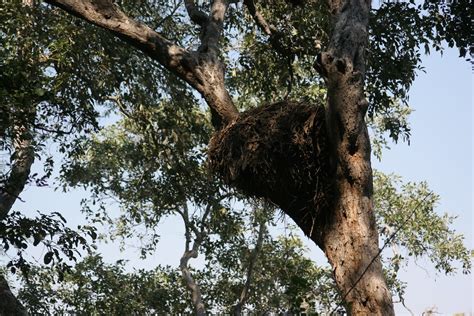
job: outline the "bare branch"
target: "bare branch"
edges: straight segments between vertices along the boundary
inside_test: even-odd
[[[247,301],[254,270],[255,264],[257,260],[263,241],[264,233],[266,229],[265,221],[262,220],[260,223],[259,228],[257,240],[253,251],[251,256],[247,270],[246,281],[241,293],[238,303],[234,307],[234,315],[242,315],[242,309],[246,301]]]
[[[188,263],[191,258],[197,258],[199,248],[205,235],[204,227],[198,232],[195,226],[190,220],[187,206],[185,205],[182,210],[177,210],[183,219],[185,226],[185,250],[180,260],[180,264],[179,266],[182,273],[183,280],[185,281],[186,285],[191,293],[192,302],[197,316],[206,315],[205,305],[202,300],[202,296],[200,288],[196,281],[194,279],[188,266]],[[191,242],[191,231],[195,232],[196,237],[193,243],[192,249],[188,249]],[[203,216],[203,220],[205,220],[205,216]]]

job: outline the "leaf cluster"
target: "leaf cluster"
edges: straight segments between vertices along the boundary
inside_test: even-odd
[[[49,214],[40,214],[35,218],[28,218],[24,216],[19,212],[11,212],[4,221],[0,222],[0,241],[3,249],[6,253],[12,246],[16,251],[16,256],[9,261],[6,266],[13,274],[18,270],[27,278],[33,265],[25,255],[32,246],[36,247],[41,246],[44,248],[44,255],[42,255],[44,264],[53,267],[57,270],[60,281],[65,271],[69,270],[71,266],[70,262],[75,261],[83,254],[80,252],[88,252],[92,249],[88,239],[89,237],[93,242],[97,238],[96,228],[89,226],[78,226],[78,231],[72,229],[66,226],[66,219],[60,214],[56,212]]]

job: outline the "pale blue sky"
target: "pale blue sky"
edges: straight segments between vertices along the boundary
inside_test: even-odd
[[[407,181],[417,181],[426,180],[432,189],[441,196],[441,203],[438,210],[459,216],[454,226],[457,231],[465,235],[467,239],[466,244],[472,249],[472,150],[473,146],[472,123],[472,90],[471,67],[469,63],[458,58],[455,50],[448,50],[443,57],[433,55],[425,58],[426,74],[420,73],[410,93],[410,102],[415,110],[411,118],[412,130],[411,145],[403,144],[393,145],[391,150],[384,153],[382,163],[373,158],[374,167],[382,171],[400,174]],[[430,306],[437,306],[440,313],[448,315],[455,312],[473,312],[472,303],[472,277],[459,275],[454,277],[436,276],[430,264],[425,262],[417,262],[423,269],[413,264],[401,275],[408,284],[406,304],[418,315]],[[101,247],[107,260],[111,262],[123,258],[130,259],[133,267],[151,268],[159,263],[177,266],[183,249],[181,223],[176,219],[168,219],[162,227],[161,232],[163,238],[156,255],[145,261],[138,260],[139,253],[131,247],[126,253],[118,253],[118,244],[111,244]],[[68,219],[71,226],[77,225],[82,217],[78,212],[80,199],[84,196],[84,192],[78,191],[65,194],[46,188],[31,188],[26,190],[22,197],[27,202],[15,205],[31,214],[38,209],[45,211],[59,211]],[[325,261],[321,252],[309,241],[308,246],[311,250],[310,256],[322,265]],[[407,314],[406,310],[397,304],[397,311],[399,315]]]
[[[384,154],[382,162],[373,161],[374,167],[385,172],[395,172],[408,181],[419,181],[426,180],[430,186],[442,198],[437,211],[459,216],[453,227],[466,236],[466,245],[472,249],[473,225],[472,208],[473,185],[472,180],[473,156],[473,141],[472,80],[470,63],[458,58],[456,50],[452,49],[446,51],[442,58],[437,54],[423,58],[427,73],[420,73],[410,92],[410,103],[415,110],[411,117],[412,129],[411,145],[398,144]],[[437,305],[439,313],[446,314],[463,311],[474,312],[472,305],[473,292],[472,275],[454,277],[438,276],[436,281],[432,280],[436,275],[428,262],[418,262],[428,273],[418,266],[412,265],[402,276],[408,283],[406,304],[417,314],[421,314],[424,308]],[[403,309],[398,309],[399,313],[404,313]]]

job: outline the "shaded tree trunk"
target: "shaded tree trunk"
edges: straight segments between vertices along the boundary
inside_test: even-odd
[[[367,110],[368,104],[364,94],[365,54],[368,36],[368,24],[370,5],[370,0],[332,0],[330,4],[332,19],[332,33],[328,49],[319,56],[316,67],[326,80],[328,91],[328,103],[326,115],[326,123],[332,159],[332,166],[335,172],[334,195],[328,216],[320,228],[321,234],[318,243],[327,256],[334,270],[335,279],[349,311],[352,315],[394,315],[393,304],[383,273],[379,257],[372,262],[379,252],[378,237],[373,208],[373,193],[372,172],[370,158],[370,140],[364,118]]]
[[[14,128],[15,139],[13,141],[15,150],[13,156],[13,161],[10,173],[5,182],[0,188],[0,220],[5,219],[18,197],[23,190],[30,174],[30,170],[34,160],[34,150],[32,137],[28,126],[22,124],[21,126]]]
[[[21,316],[28,315],[25,308],[22,305],[13,294],[4,276],[0,274],[0,316],[9,316],[14,315]]]

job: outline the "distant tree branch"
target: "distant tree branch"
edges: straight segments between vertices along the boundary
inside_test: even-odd
[[[262,220],[260,223],[259,228],[257,240],[254,248],[252,252],[247,270],[246,281],[244,286],[241,292],[238,303],[234,307],[234,315],[238,316],[242,314],[242,309],[244,305],[248,298],[250,288],[252,281],[253,274],[256,262],[262,246],[264,234],[266,229],[265,221]]]
[[[180,260],[180,264],[179,266],[182,273],[183,280],[185,281],[186,285],[191,293],[192,301],[196,315],[201,316],[206,314],[205,306],[202,300],[202,296],[200,288],[196,281],[194,279],[188,266],[188,263],[191,258],[197,258],[199,249],[206,234],[204,225],[201,225],[201,229],[198,230],[194,223],[190,220],[187,206],[185,204],[182,210],[178,211],[182,218],[185,225],[185,250]],[[209,204],[204,214],[201,218],[201,222],[205,222],[212,207]],[[191,232],[195,232],[195,238],[191,249],[190,247],[191,241]]]

